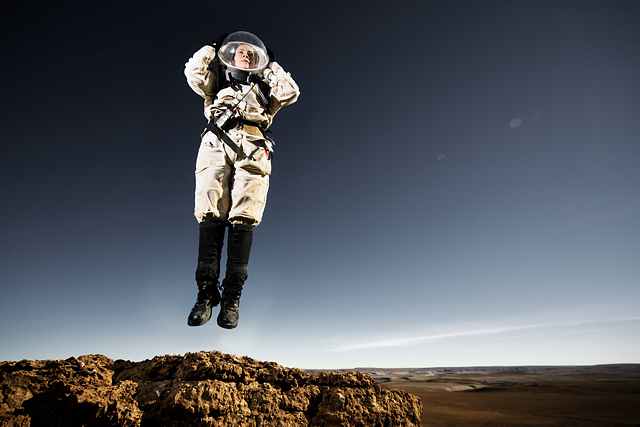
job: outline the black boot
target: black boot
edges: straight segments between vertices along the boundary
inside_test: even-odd
[[[225,222],[221,221],[203,221],[199,226],[199,240],[198,263],[196,271],[196,278],[198,289],[198,293],[196,302],[192,309],[188,318],[188,326],[200,326],[206,323],[210,319],[212,308],[218,305],[221,298],[218,289],[218,280],[220,272],[220,261],[226,226]]]
[[[233,224],[229,230],[226,273],[222,285],[223,291],[222,295],[221,308],[217,321],[219,326],[226,329],[232,329],[237,326],[239,317],[239,302],[244,283],[248,276],[248,264],[253,235],[253,226],[242,224]]]

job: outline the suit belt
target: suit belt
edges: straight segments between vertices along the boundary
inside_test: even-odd
[[[244,120],[229,120],[225,125],[223,130],[227,131],[230,130],[236,130],[245,132],[247,134],[261,138],[265,139],[265,132],[262,127],[253,122],[248,121]]]

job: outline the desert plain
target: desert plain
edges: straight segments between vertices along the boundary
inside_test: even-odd
[[[487,426],[553,426],[574,427],[640,426],[640,364],[614,364],[589,366],[539,366],[393,369],[357,368],[357,370],[371,375],[380,386],[406,391],[420,398],[423,404],[422,426],[449,426],[464,427]]]

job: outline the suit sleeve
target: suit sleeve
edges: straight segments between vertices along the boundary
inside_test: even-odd
[[[300,92],[297,85],[289,73],[285,72],[283,68],[276,62],[272,62],[269,66],[275,78],[274,79],[270,94],[271,100],[269,111],[273,114],[282,107],[294,103],[298,99]]]
[[[213,71],[209,70],[209,65],[216,57],[215,49],[211,46],[206,45],[199,50],[186,62],[184,72],[189,86],[199,95],[204,98],[214,95],[217,84],[217,76]]]

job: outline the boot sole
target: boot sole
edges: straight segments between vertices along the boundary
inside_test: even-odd
[[[226,329],[233,329],[237,327],[238,323],[232,324],[227,323],[223,322],[219,319],[217,319],[217,323],[219,327]]]

